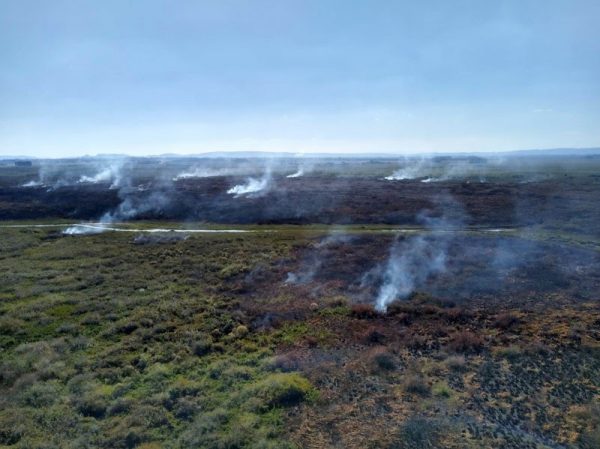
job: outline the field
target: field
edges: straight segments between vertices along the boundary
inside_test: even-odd
[[[411,161],[349,159],[298,161],[207,160],[59,161],[27,167],[0,166],[0,448],[386,448],[600,448],[600,206],[600,157],[528,157],[495,163],[478,159]],[[238,194],[250,177],[264,188]],[[304,174],[289,178],[300,166]]]

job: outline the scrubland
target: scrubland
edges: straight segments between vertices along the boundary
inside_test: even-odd
[[[492,448],[600,448],[600,246],[595,221],[599,191],[594,174],[585,173],[563,182],[542,180],[521,188],[511,179],[501,185],[450,180],[438,185],[402,180],[387,191],[385,181],[358,176],[359,185],[380,185],[379,191],[361,190],[356,202],[338,185],[330,205],[318,204],[278,226],[263,220],[182,223],[162,210],[148,212],[154,222],[138,220],[118,225],[133,231],[64,235],[64,223],[73,221],[73,214],[17,217],[0,228],[0,447],[16,448]],[[268,197],[240,198],[230,210],[272,214]],[[146,233],[156,227],[179,229],[239,229],[245,233]],[[337,219],[297,224],[322,209]],[[377,302],[388,283],[396,287],[383,309]],[[387,219],[381,210],[394,210],[411,220]],[[209,191],[187,180],[178,189]],[[72,210],[95,210],[95,204],[80,208],[64,200]],[[384,194],[390,203],[379,211],[375,210]],[[26,204],[15,190],[2,192]],[[228,184],[220,177],[212,185]],[[11,206],[2,202],[6,217]],[[309,176],[300,185],[309,188]]]

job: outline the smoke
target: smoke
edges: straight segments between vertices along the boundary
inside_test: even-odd
[[[385,312],[389,304],[398,299],[405,299],[426,282],[433,275],[443,273],[446,269],[446,262],[448,258],[448,248],[455,235],[453,231],[461,229],[464,221],[464,214],[460,205],[448,196],[443,196],[436,199],[443,213],[439,216],[432,216],[429,211],[425,211],[416,218],[426,227],[426,233],[402,238],[397,238],[391,248],[384,268],[375,306],[376,310]]]
[[[95,225],[77,225],[66,229],[63,233],[70,235],[97,233],[109,230],[108,225],[118,222],[130,220],[149,212],[161,212],[172,204],[172,195],[173,187],[172,180],[168,179],[166,174],[159,174],[146,188],[132,187],[132,180],[130,175],[123,174],[123,161],[118,161],[99,171],[94,177],[81,176],[79,182],[99,182],[112,181],[111,189],[118,188],[118,196],[121,201],[117,207],[104,213]]]
[[[110,188],[113,189],[119,188],[121,186],[123,179],[122,171],[124,163],[123,159],[114,162],[107,167],[101,170],[92,176],[83,175],[79,178],[78,183],[90,183],[94,184],[99,183],[106,183],[111,182]]]
[[[304,176],[305,174],[314,171],[315,160],[305,158],[303,154],[297,154],[295,158],[298,158],[297,166],[297,170],[293,173],[287,175],[286,178],[296,178]]]
[[[62,234],[69,235],[81,235],[98,234],[103,232],[106,230],[102,224],[93,225],[83,224],[77,224],[79,225],[72,226],[64,230]]]
[[[385,311],[390,303],[397,299],[405,299],[418,287],[424,283],[431,275],[443,272],[446,267],[447,252],[449,241],[448,235],[421,236],[409,237],[401,241],[397,240],[391,248],[390,253],[383,276],[383,282],[378,293],[375,306],[378,311]]]
[[[226,191],[227,193],[235,196],[236,198],[245,195],[255,197],[263,195],[269,191],[272,187],[272,176],[271,169],[268,167],[263,176],[259,178],[249,177],[244,184],[238,184]]]
[[[329,254],[331,248],[335,245],[347,243],[351,241],[352,237],[339,232],[335,232],[313,245],[313,250],[308,253],[303,260],[298,270],[294,272],[288,272],[285,282],[287,284],[292,284],[303,285],[312,281],[323,266],[324,260]]]
[[[111,182],[110,188],[113,189],[120,187],[123,179],[122,172],[123,165],[123,161],[119,161],[111,164],[110,166],[103,169],[94,175],[90,176],[82,175],[79,179],[78,183],[104,183]]]
[[[443,157],[426,158],[405,158],[401,168],[395,171],[384,179],[389,181],[410,180],[420,179],[420,182],[427,183],[446,181],[457,179],[470,178],[475,178],[480,182],[486,182],[485,172],[490,168],[487,165],[490,161],[477,157],[455,158]]]
[[[69,165],[60,162],[46,161],[40,162],[37,179],[23,183],[20,187],[42,187],[46,188],[48,192],[64,187],[73,186],[79,184],[86,184],[111,183],[110,188],[115,189],[121,187],[123,177],[122,173],[126,160],[124,159],[118,159],[107,162],[98,163],[96,160],[81,162]],[[87,168],[90,164],[95,171],[92,175],[80,175],[81,164]]]
[[[285,177],[288,178],[295,178],[300,177],[304,175],[304,170],[301,166],[295,173],[290,174]]]
[[[46,165],[40,165],[38,168],[38,175],[37,179],[26,182],[21,185],[21,187],[31,188],[38,187],[48,187],[48,192],[54,188],[59,187],[65,183],[60,180],[55,180],[56,186],[53,186],[52,173]]]
[[[44,183],[40,180],[32,180],[20,185],[23,187],[40,187],[44,186]]]
[[[137,196],[127,194],[117,208],[113,211],[105,213],[100,220],[101,223],[112,223],[132,219],[141,214],[152,211],[157,211],[166,208],[170,203],[170,198],[167,192],[159,191],[152,191],[145,195]]]
[[[230,168],[222,168],[218,169],[208,168],[194,168],[193,170],[186,172],[180,173],[173,178],[173,181],[177,181],[182,179],[197,178],[202,178],[224,176],[239,174],[239,170],[235,170]]]
[[[405,158],[403,163],[403,167],[393,172],[393,174],[386,177],[385,176],[385,180],[391,181],[404,180],[409,180],[414,179],[425,176],[427,172],[431,170],[430,164],[424,159],[411,159]]]

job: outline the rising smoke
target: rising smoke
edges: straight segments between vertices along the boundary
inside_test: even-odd
[[[301,262],[300,267],[294,272],[288,272],[285,281],[286,284],[293,284],[302,285],[311,282],[322,268],[324,261],[327,257],[331,248],[336,245],[347,243],[353,238],[341,232],[334,232],[315,244],[312,249],[304,258]]]
[[[484,173],[487,168],[489,161],[479,158],[406,158],[401,162],[401,167],[383,179],[390,181],[413,180],[419,180],[424,183],[440,182],[458,179],[471,178],[475,178],[480,182],[485,182],[486,178]]]
[[[203,178],[223,176],[228,176],[240,174],[240,170],[235,169],[231,168],[221,168],[217,169],[211,168],[204,168],[198,167],[188,171],[180,173],[173,178],[173,181],[176,181],[184,179],[197,178]]]
[[[124,166],[125,160],[113,161],[108,167],[102,169],[92,176],[82,175],[77,182],[82,183],[94,184],[101,183],[111,183],[110,188],[113,189],[119,188],[123,183],[123,176],[122,172]]]
[[[300,177],[304,175],[304,170],[301,166],[297,171],[293,173],[286,176],[286,178],[296,178]]]
[[[405,299],[426,282],[431,276],[445,271],[449,246],[455,234],[452,232],[462,228],[465,217],[461,207],[450,196],[442,196],[436,199],[442,214],[434,217],[428,210],[418,215],[418,221],[422,223],[426,229],[425,233],[396,239],[390,249],[388,259],[383,270],[381,282],[375,303],[375,308],[379,311],[385,312],[389,304],[398,299]]]
[[[237,198],[246,195],[253,197],[261,196],[267,193],[273,186],[273,182],[271,170],[269,167],[260,178],[248,177],[245,183],[236,185],[229,189],[226,193],[233,195]]]
[[[447,250],[449,243],[449,236],[432,234],[427,236],[423,235],[409,237],[402,240],[396,240],[392,247],[386,264],[381,286],[376,299],[375,308],[379,311],[385,312],[389,304],[398,299],[406,299],[412,292],[426,281],[431,275],[443,272],[446,266]]]

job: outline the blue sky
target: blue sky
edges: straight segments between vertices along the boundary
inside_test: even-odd
[[[596,0],[440,1],[328,0],[238,0],[192,1],[124,0],[64,1],[0,0],[0,154],[22,154],[53,157],[115,152],[132,154],[195,153],[208,151],[377,152],[484,151],[539,148],[600,146],[600,3]]]

